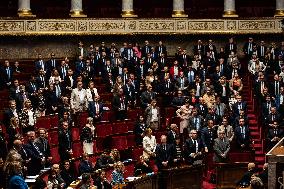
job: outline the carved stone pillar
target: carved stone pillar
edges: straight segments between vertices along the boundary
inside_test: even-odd
[[[71,4],[70,15],[72,17],[86,17],[88,16],[83,13],[82,4],[82,0],[71,0]]]
[[[139,17],[134,13],[133,4],[133,0],[122,0],[122,17],[126,18],[130,18]]]
[[[284,17],[284,0],[276,0],[276,8],[275,15],[273,16],[278,17]]]
[[[33,15],[31,10],[30,7],[30,0],[18,0],[18,16],[21,17],[35,17],[35,15]]]
[[[173,0],[173,10],[172,17],[178,18],[183,17],[189,17],[187,16],[189,15],[185,14],[184,7],[184,0]]]
[[[238,17],[237,12],[236,14],[235,4],[235,0],[224,0],[224,10],[223,17],[230,17],[230,18],[234,17]]]

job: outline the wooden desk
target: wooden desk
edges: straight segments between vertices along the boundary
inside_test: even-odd
[[[205,167],[202,165],[198,165],[194,166],[184,166],[179,168],[165,169],[158,173],[158,189],[175,189],[180,188],[178,189],[187,188],[190,186],[190,189],[198,189],[202,188],[203,167]]]
[[[125,188],[128,189],[155,189],[157,188],[156,184],[157,186],[157,175],[152,175],[150,176],[144,176],[140,178],[130,182],[127,182],[127,184]]]
[[[242,177],[247,170],[247,167],[248,163],[244,163],[242,162],[240,163],[220,163],[216,164],[216,188],[221,189],[234,189],[236,188],[236,184]]]

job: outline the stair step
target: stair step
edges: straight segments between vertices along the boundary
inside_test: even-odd
[[[255,151],[255,155],[263,155],[261,156],[266,155],[261,151]]]
[[[253,136],[259,136],[261,134],[258,132],[250,132],[250,135]]]
[[[261,147],[262,149],[262,144],[254,144],[255,149],[256,148],[260,148]]]
[[[263,157],[255,157],[255,161],[260,162],[264,162],[265,161],[265,157],[261,156]]]

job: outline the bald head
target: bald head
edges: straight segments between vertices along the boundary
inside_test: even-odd
[[[161,138],[161,142],[162,144],[166,144],[167,140],[167,136],[166,135],[162,135]]]
[[[18,139],[16,139],[15,141],[14,139],[13,145],[16,149],[20,149],[22,146],[22,141]]]

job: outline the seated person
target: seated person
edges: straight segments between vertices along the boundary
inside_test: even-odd
[[[82,159],[80,163],[78,168],[79,170],[79,175],[82,175],[84,173],[92,173],[94,171],[94,167],[92,163],[92,162],[89,161],[89,155],[86,153],[85,152],[82,156]]]
[[[95,189],[97,188],[93,185],[92,184],[92,179],[90,174],[88,173],[84,173],[82,176],[82,184],[80,188],[81,189]]]
[[[240,181],[238,181],[237,185],[242,187],[246,187],[250,185],[251,178],[252,176],[256,171],[255,163],[249,163],[248,166],[248,170],[243,176]]]
[[[115,163],[114,165],[114,169],[112,173],[112,185],[120,184],[124,184],[124,170],[125,168],[123,163],[119,161],[120,162]]]
[[[148,159],[146,159],[142,154],[139,158],[139,160],[135,166],[134,170],[134,174],[135,176],[139,176],[145,174],[153,172],[151,167],[150,167]]]
[[[104,151],[97,160],[96,162],[95,169],[102,169],[110,167],[112,167],[114,162],[112,158],[110,157],[106,151]]]
[[[70,164],[69,160],[65,160],[67,161],[64,161],[62,169],[60,173],[62,178],[66,184],[66,186],[69,186],[76,178],[74,174],[74,171],[70,168]]]
[[[99,174],[99,175],[95,181],[95,186],[96,184],[97,189],[111,189],[112,187],[110,183],[107,179],[106,177],[106,173],[105,171],[101,171]]]
[[[55,170],[51,170],[51,172],[49,176],[48,177],[47,188],[50,189],[56,188],[61,189],[63,189],[65,185],[63,181],[62,183],[58,178],[57,176],[57,172]]]
[[[265,163],[263,166],[263,170],[259,175],[259,177],[263,183],[263,184],[267,184],[268,182],[268,163]]]
[[[110,157],[112,158],[113,162],[117,162],[120,161],[120,152],[116,149],[112,149],[110,153]]]

